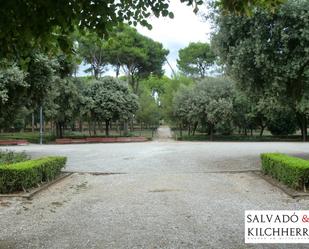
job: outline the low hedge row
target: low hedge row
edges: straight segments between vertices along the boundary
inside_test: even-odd
[[[266,153],[261,155],[262,169],[265,174],[269,175],[283,183],[293,188],[298,190],[304,188],[309,182],[309,161],[299,158],[293,157],[286,155],[278,153]]]
[[[37,186],[39,183],[52,180],[60,174],[61,170],[65,165],[66,161],[66,157],[47,157],[43,158],[32,160],[11,164],[4,165],[0,165],[0,193],[7,193],[11,192],[24,190],[33,187]]]

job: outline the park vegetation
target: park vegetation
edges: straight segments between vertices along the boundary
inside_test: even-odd
[[[262,167],[263,173],[271,176],[281,182],[297,190],[302,190],[306,191],[308,187],[309,183],[309,164],[308,160],[305,160],[300,158],[292,157],[287,155],[276,153],[265,153],[261,155]]]
[[[273,135],[279,136],[293,134],[299,130],[304,142],[307,138],[309,79],[309,52],[308,48],[309,40],[309,7],[307,1],[295,1],[291,0],[280,6],[276,12],[272,13],[263,9],[257,9],[250,15],[236,15],[232,13],[224,13],[216,8],[212,16],[217,28],[213,35],[211,46],[217,56],[215,61],[212,55],[205,50],[198,55],[198,50],[191,44],[180,52],[178,64],[181,71],[189,77],[195,74],[195,81],[188,86],[182,86],[176,93],[173,100],[174,118],[180,130],[184,128],[188,131],[188,135],[194,134],[197,129],[203,133],[207,132],[212,140],[214,132],[225,135],[234,133],[254,135],[258,130],[261,137],[266,129]],[[218,63],[222,65],[224,72],[220,77],[205,77],[203,70],[199,73],[200,77],[196,77],[199,71],[202,56],[207,56],[204,61],[212,64],[204,64],[210,67]],[[192,57],[185,55],[184,51],[191,51]]]
[[[165,76],[163,66],[167,59],[168,52],[162,44],[140,34],[133,26],[139,24],[150,27],[146,19],[150,15],[174,17],[169,10],[168,1],[139,1],[130,4],[125,1],[93,1],[81,3],[66,1],[60,5],[55,1],[47,1],[43,4],[28,0],[22,4],[6,3],[1,10],[0,63],[0,130],[4,139],[10,137],[7,132],[37,131],[41,110],[43,115],[43,130],[51,135],[45,141],[76,134],[82,136],[115,135],[128,135],[138,129],[156,128],[162,121],[172,126],[183,139],[186,133],[190,138],[205,134],[204,138],[212,140],[219,136],[262,136],[266,132],[276,136],[285,136],[300,133],[304,141],[307,137],[307,125],[309,113],[309,92],[308,51],[309,37],[308,5],[306,0],[291,0],[279,5],[280,1],[209,1],[213,9],[210,15],[216,28],[210,43],[202,42],[191,43],[179,51],[178,70],[172,77]],[[92,76],[76,77],[78,66],[83,63],[89,67],[85,70]],[[41,18],[25,22],[25,9],[33,16]],[[186,3],[197,8],[203,2],[186,0]],[[10,23],[7,13],[16,15],[15,21]],[[114,76],[105,76],[112,71]],[[44,13],[37,14],[43,7]]]
[[[66,157],[47,157],[31,160],[22,160],[24,161],[8,164],[0,164],[0,193],[3,194],[12,192],[17,191],[25,191],[31,188],[36,187],[41,183],[50,181],[54,179],[61,174],[61,170],[65,165],[66,161]]]

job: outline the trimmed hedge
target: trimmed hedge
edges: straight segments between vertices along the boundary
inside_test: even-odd
[[[293,157],[286,155],[278,153],[266,153],[261,155],[262,169],[265,174],[269,175],[283,183],[297,190],[301,189],[308,185],[309,181],[309,161],[299,158]]]
[[[65,166],[66,162],[66,157],[46,157],[43,158],[32,160],[11,164],[4,165],[0,165],[0,193],[7,193],[17,191],[21,191],[33,187],[37,186],[39,183],[52,180],[56,177],[61,173],[61,169]]]

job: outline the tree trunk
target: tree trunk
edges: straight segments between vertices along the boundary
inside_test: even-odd
[[[109,136],[109,122],[111,121],[107,120],[105,122],[105,132],[106,136]]]
[[[34,128],[35,120],[34,111],[32,114],[32,132],[34,132],[34,131],[35,126]]]
[[[297,113],[296,116],[299,126],[299,127],[301,131],[301,138],[303,142],[304,140],[304,143],[307,139],[307,119],[305,115]]]
[[[60,123],[60,134],[59,132],[60,138],[63,138],[64,132],[64,124],[62,123]]]
[[[123,132],[124,136],[127,136],[128,134],[128,121],[124,121],[124,127],[123,125],[124,129],[124,134]]]
[[[182,137],[182,123],[180,123],[180,137]]]
[[[104,127],[103,122],[98,122],[98,126],[99,128],[101,133],[105,132],[104,131]]]
[[[307,141],[307,120],[305,116],[303,116],[302,121],[302,140],[303,142]]]
[[[254,129],[250,128],[250,135],[253,136],[253,130]]]
[[[260,137],[264,136],[263,135],[263,134],[265,127],[264,125],[261,125]]]
[[[83,130],[83,123],[81,119],[79,121],[79,130],[82,134]]]
[[[211,127],[209,127],[210,131],[210,141],[214,141],[214,127],[211,123],[209,126]]]
[[[120,73],[120,65],[117,65],[116,68],[116,78],[118,78]]]
[[[93,125],[93,132],[94,136],[97,134],[96,129],[96,122],[94,120]]]
[[[194,124],[193,131],[193,135],[194,137],[198,124],[198,122],[195,122]]]
[[[92,121],[88,120],[88,128],[89,136],[92,136],[91,131],[91,122]]]

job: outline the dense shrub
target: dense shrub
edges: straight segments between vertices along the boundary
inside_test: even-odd
[[[24,152],[19,152],[5,151],[1,151],[0,149],[0,165],[5,164],[10,164],[25,161],[30,159],[30,157]]]
[[[47,157],[43,158],[32,160],[11,164],[4,165],[0,165],[0,193],[7,193],[15,191],[19,191],[27,189],[36,186],[40,183],[45,181],[49,181],[53,179],[60,174],[61,170],[65,165],[66,161],[66,157]]]
[[[299,158],[297,158],[277,153],[266,153],[261,155],[262,167],[263,172],[269,175],[287,185],[295,189],[300,189],[309,184],[309,161]]]
[[[290,111],[282,112],[282,111],[273,114],[271,119],[267,122],[267,126],[272,135],[286,135],[293,134],[296,132],[297,128],[297,124],[296,119],[294,114]]]

